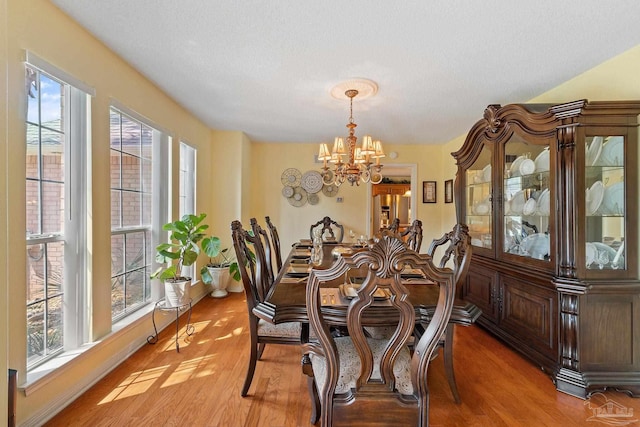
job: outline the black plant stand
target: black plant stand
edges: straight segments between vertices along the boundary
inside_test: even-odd
[[[178,341],[179,335],[179,317],[182,312],[188,311],[188,314],[186,328],[186,332],[187,336],[191,336],[194,332],[195,328],[190,321],[192,310],[192,299],[189,299],[189,301],[177,306],[167,306],[166,301],[162,300],[155,303],[155,305],[152,316],[152,320],[154,329],[154,334],[149,336],[146,341],[150,344],[155,344],[158,340],[158,333],[155,320],[156,312],[165,312],[174,310],[176,315],[176,330],[175,339],[176,351],[179,352],[179,345]]]

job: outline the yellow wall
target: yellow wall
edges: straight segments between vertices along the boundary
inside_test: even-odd
[[[8,176],[4,173],[0,173],[0,200],[3,204],[0,208],[0,271],[2,275],[0,279],[0,370],[0,378],[0,419],[6,420],[8,408],[6,395],[7,385],[7,378],[5,374],[9,368],[8,359],[8,340],[9,318],[8,311],[9,307],[8,300],[8,274],[6,260],[6,255],[8,248],[6,221],[6,215],[8,200],[6,192],[6,180]],[[7,113],[7,60],[7,5],[6,0],[0,0],[0,129],[0,159],[9,159],[8,150]]]
[[[639,45],[552,89],[530,100],[533,103],[546,103],[567,102],[580,99],[587,99],[591,101],[620,100],[640,100],[640,80],[637,75],[640,65],[640,45]]]
[[[264,215],[269,215],[278,229],[285,256],[292,243],[309,235],[309,226],[327,215],[343,225],[346,233],[352,228],[357,235],[366,234],[367,204],[367,192],[366,188],[342,184],[336,197],[328,197],[319,192],[319,203],[315,205],[306,204],[301,207],[293,207],[281,193],[283,186],[281,180],[282,172],[289,168],[296,168],[302,173],[311,170],[319,171],[322,165],[314,162],[314,156],[319,148],[314,144],[295,144],[291,143],[273,144],[252,143],[253,181],[250,209],[247,213],[243,212],[242,222],[247,224],[250,217],[255,217],[264,225]],[[442,207],[444,203],[444,178],[443,162],[435,160],[441,158],[441,146],[407,145],[385,145],[386,152],[396,151],[400,155],[394,160],[385,157],[383,164],[400,163],[404,164],[415,163],[418,169],[418,200],[416,217],[422,220],[425,233],[425,240],[441,235]],[[426,180],[437,180],[438,204],[422,204],[422,182]],[[338,203],[337,197],[343,198],[343,203]],[[449,174],[450,179],[455,175]]]
[[[92,153],[90,215],[90,290],[92,301],[91,336],[103,341],[62,370],[54,382],[41,381],[37,387],[30,387],[28,396],[20,392],[18,403],[18,423],[38,423],[38,418],[67,404],[71,392],[77,392],[80,385],[85,386],[112,366],[113,360],[127,355],[143,344],[152,328],[150,316],[146,316],[127,330],[115,334],[111,333],[110,294],[110,181],[109,162],[103,160],[109,157],[109,109],[112,98],[172,133],[175,142],[172,149],[177,160],[178,140],[183,139],[198,149],[197,187],[202,189],[210,185],[214,172],[208,166],[211,155],[211,130],[199,121],[46,0],[0,1],[1,13],[0,29],[2,68],[0,88],[3,94],[8,86],[0,112],[0,128],[7,131],[2,136],[3,165],[0,186],[3,192],[1,200],[8,202],[0,211],[2,225],[0,255],[0,271],[6,272],[8,264],[17,275],[10,280],[0,280],[0,292],[8,298],[0,298],[0,313],[8,318],[2,321],[0,366],[19,369],[19,381],[24,385],[26,378],[26,344],[25,339],[26,321],[24,272],[26,268],[25,252],[14,248],[24,248],[25,214],[25,133],[26,101],[23,57],[26,49],[95,89],[96,95],[91,102],[92,139],[90,149]],[[211,198],[199,197],[197,209],[212,216],[214,205]],[[3,373],[0,385],[0,408],[6,413],[6,378]],[[170,180],[174,189],[178,188],[178,161],[173,161]],[[178,199],[176,190],[171,203],[177,216]],[[200,283],[193,290],[197,296],[204,294],[204,288]]]

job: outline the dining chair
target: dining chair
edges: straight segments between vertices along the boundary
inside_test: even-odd
[[[420,254],[410,249],[396,234],[384,229],[380,237],[371,248],[339,257],[328,270],[311,270],[306,292],[306,302],[309,321],[318,340],[303,344],[304,354],[310,356],[311,368],[304,371],[313,382],[314,387],[310,387],[313,409],[319,416],[322,426],[353,425],[381,426],[402,425],[427,426],[429,417],[429,394],[427,384],[427,373],[432,354],[445,330],[452,311],[454,299],[454,274],[451,269],[435,267],[430,256]],[[439,287],[438,301],[428,326],[410,353],[408,345],[413,335],[416,311],[409,299],[409,287],[402,285],[400,273],[406,266],[420,270]],[[324,283],[343,278],[353,269],[366,270],[366,277],[349,303],[346,318],[337,320],[334,315],[324,317],[331,312],[330,307],[323,307],[327,298]],[[374,339],[366,336],[362,328],[369,322],[394,327],[394,332],[389,339]],[[349,332],[348,336],[332,337],[328,321],[345,322]],[[380,307],[373,303],[380,293],[387,299]]]
[[[395,233],[398,233],[400,228],[400,219],[398,218],[394,218],[387,228],[389,230]]]
[[[419,252],[421,247],[423,237],[422,220],[415,219],[409,227],[400,234],[405,240],[408,246],[414,251]]]
[[[283,263],[282,256],[280,241],[278,232],[276,227],[271,221],[269,216],[265,216],[266,223],[270,233],[272,245],[273,245],[274,256],[276,263],[278,273],[282,268]]]
[[[265,230],[260,226],[255,218],[250,218],[250,223],[253,234],[258,237],[258,242],[256,242],[262,246],[262,251],[259,253],[263,255],[261,261],[265,264],[269,287],[273,284],[275,275],[279,272],[276,270],[274,275],[272,252],[270,240]],[[256,257],[259,255],[256,252]]]
[[[344,236],[344,227],[340,224],[333,220],[329,216],[325,216],[325,217],[314,224],[310,228],[310,238],[313,239],[314,237],[314,229],[319,228],[324,241],[334,241],[338,243],[342,243]]]
[[[251,341],[249,362],[246,376],[241,393],[243,397],[247,395],[255,371],[257,360],[261,358],[266,344],[290,344],[299,345],[301,341],[302,325],[298,322],[288,322],[277,324],[272,324],[258,318],[252,311],[259,303],[263,302],[272,283],[268,280],[266,267],[264,263],[264,252],[258,234],[250,233],[243,228],[240,221],[234,220],[231,225],[233,243],[246,297],[248,313],[250,337]]]
[[[444,267],[451,261],[453,265],[455,290],[456,296],[460,296],[468,271],[471,260],[472,248],[468,231],[468,226],[465,224],[457,223],[451,231],[446,233],[441,237],[432,241],[426,253],[435,260],[440,253],[439,248],[444,250],[438,264],[440,268]],[[455,402],[459,404],[461,402],[454,373],[453,360],[453,338],[455,324],[449,323],[438,347],[443,349],[443,358],[446,376]],[[424,331],[425,325],[417,325],[416,335],[419,336]]]

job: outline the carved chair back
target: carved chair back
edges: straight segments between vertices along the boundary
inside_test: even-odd
[[[277,269],[278,273],[281,270],[283,262],[282,259],[282,255],[279,236],[277,229],[271,221],[269,216],[265,216],[266,223],[269,230],[273,247],[274,255]]]
[[[263,247],[262,254],[264,258],[260,260],[265,265],[267,277],[266,275],[270,287],[274,281],[274,274],[272,253],[270,240],[266,231],[260,226],[255,218],[250,218],[250,223],[253,234],[259,238],[258,243]],[[258,257],[258,253],[256,253],[256,257]]]
[[[383,230],[379,239],[370,247],[338,258],[331,268],[324,270],[312,270],[307,287],[306,302],[310,324],[319,341],[304,345],[306,353],[310,355],[315,383],[319,397],[321,426],[330,426],[335,424],[382,425],[428,425],[428,402],[427,371],[431,357],[449,321],[454,301],[453,288],[454,275],[452,269],[435,267],[429,255],[421,255],[407,247],[399,237],[388,230]],[[410,354],[408,347],[414,328],[416,313],[407,287],[402,284],[400,275],[405,266],[419,270],[439,288],[439,298],[430,323]],[[345,321],[349,336],[332,337],[328,323],[337,322],[329,308],[322,308],[322,284],[363,272],[367,275],[350,302]],[[371,323],[381,326],[394,326],[396,331],[388,338],[375,340],[366,336],[363,328]],[[381,293],[387,296],[381,312],[374,302]]]
[[[394,218],[387,228],[389,230],[394,233],[398,233],[399,232],[400,224],[400,219],[398,218]]]
[[[252,316],[252,310],[258,303],[263,302],[270,287],[267,270],[265,264],[264,248],[260,240],[259,235],[250,233],[244,229],[240,221],[234,220],[231,225],[233,243],[237,261],[245,291],[250,317]]]
[[[445,267],[450,260],[452,260],[455,277],[456,293],[458,294],[462,291],[462,287],[468,271],[471,260],[472,249],[470,236],[468,232],[468,226],[465,224],[457,223],[451,231],[446,233],[441,238],[432,240],[427,252],[435,261],[439,248],[445,248],[438,264],[439,267]]]
[[[314,231],[317,227],[321,230],[321,234],[324,240],[329,240],[325,238],[328,235],[331,240],[334,240],[338,243],[342,243],[344,236],[344,227],[340,224],[333,220],[329,216],[325,216],[325,217],[314,224],[310,228],[310,238],[313,239],[314,237]]]
[[[409,227],[400,234],[405,240],[410,249],[419,252],[421,247],[423,237],[422,220],[415,219]]]

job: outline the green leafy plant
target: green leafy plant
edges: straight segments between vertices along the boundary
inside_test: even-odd
[[[212,282],[212,278],[207,267],[216,268],[229,268],[230,275],[235,281],[239,281],[241,277],[238,265],[233,255],[230,255],[230,248],[222,248],[220,238],[215,236],[211,236],[203,239],[201,243],[202,249],[209,258],[209,262],[200,271],[203,282],[209,284]]]
[[[196,261],[200,252],[198,244],[205,236],[204,232],[209,226],[201,223],[207,215],[203,213],[197,216],[190,214],[184,215],[181,219],[164,225],[163,230],[171,231],[170,238],[172,243],[162,243],[156,247],[156,261],[160,263],[170,265],[158,268],[150,277],[165,280],[175,280],[188,279],[181,276],[182,267],[193,265]]]

